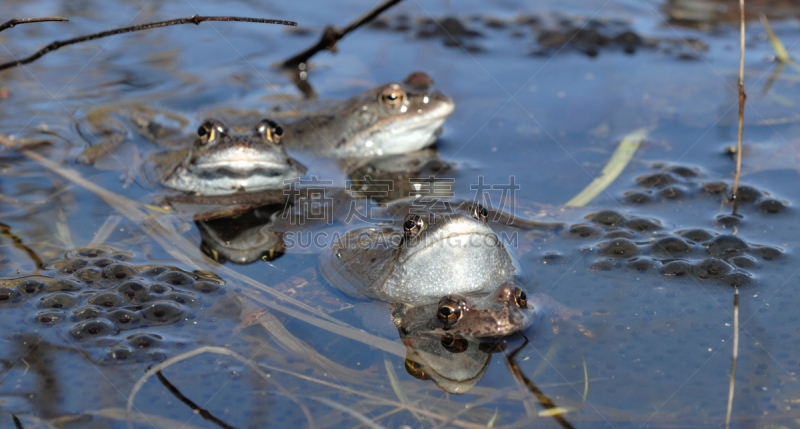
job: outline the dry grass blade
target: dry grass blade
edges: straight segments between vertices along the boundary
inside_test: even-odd
[[[775,53],[778,61],[783,64],[787,64],[797,71],[800,71],[800,67],[793,61],[781,40],[776,35],[771,26],[767,17],[763,14],[760,15],[760,20],[766,32]]]
[[[267,311],[259,315],[257,321],[266,330],[276,343],[286,351],[294,354],[299,357],[312,362],[333,377],[341,379],[350,379],[364,377],[363,371],[354,370],[335,363],[315,350],[305,342],[290,333],[276,317]],[[260,308],[248,301],[242,300],[243,310]]]
[[[354,328],[350,326],[343,326],[339,324],[335,324],[282,306],[253,293],[253,292],[245,290],[243,294],[256,301],[264,305],[287,315],[338,335],[360,342],[369,346],[374,347],[403,358],[406,356],[406,349],[402,344],[382,338]]]
[[[55,41],[46,46],[30,56],[22,59],[0,64],[0,70],[11,68],[30,63],[36,60],[49,52],[54,51],[62,47],[87,41],[115,35],[161,27],[184,24],[193,24],[198,25],[202,22],[209,21],[228,21],[247,22],[297,26],[297,22],[281,20],[224,16],[203,16],[195,15],[191,17],[175,19],[144,24],[105,31],[61,41]]]
[[[403,390],[393,366],[390,360],[384,357],[384,364],[388,378],[389,378],[392,389],[399,401],[405,405],[409,405],[410,402],[407,396]],[[421,422],[425,422],[425,419],[416,413],[412,411],[414,418]]]
[[[589,385],[588,370],[587,365],[585,359],[582,359],[584,376],[584,389],[582,397],[582,402],[586,402],[586,401],[588,394]]]
[[[339,390],[351,395],[363,397],[367,400],[373,401],[385,405],[395,407],[400,410],[404,410],[415,413],[438,420],[446,420],[448,416],[443,416],[437,413],[410,405],[405,405],[376,395],[372,389],[366,390],[358,390],[336,384],[323,380],[318,379],[302,374],[287,370],[287,369],[269,365],[261,364],[261,366],[272,371],[287,374],[314,383]],[[451,425],[467,429],[472,429],[485,428],[485,425],[471,423],[459,420],[454,420]],[[440,403],[435,406],[443,405]]]
[[[384,426],[379,425],[368,418],[364,415],[349,407],[326,398],[320,397],[311,396],[310,398],[327,405],[338,410],[345,412],[351,415],[361,422],[362,424],[374,429],[383,429]]]
[[[53,419],[45,423],[47,428],[62,428],[67,426],[72,427],[70,423],[74,424],[79,420],[84,421],[87,416],[97,417],[117,421],[127,421],[128,417],[125,409],[121,408],[104,408],[98,410],[86,412],[81,414],[61,416]],[[168,429],[176,428],[187,429],[202,429],[197,426],[160,416],[139,414],[135,416],[130,417],[130,421],[149,427]],[[33,429],[41,427],[37,425],[26,429]]]
[[[458,412],[451,415],[448,419],[441,422],[434,427],[434,429],[442,429],[448,426],[460,416],[483,405],[494,401],[507,394],[511,391],[511,388],[507,388],[503,389],[496,389],[493,393],[482,398],[465,406],[463,409]],[[491,420],[493,421],[496,419],[497,411]]]
[[[21,24],[43,22],[58,22],[69,21],[69,19],[61,17],[42,17],[38,18],[14,19],[7,21],[0,26],[0,32],[7,29],[12,28],[17,25]]]
[[[114,231],[121,221],[123,217],[116,215],[110,215],[106,220],[101,226],[95,234],[90,244],[91,245],[96,245],[103,244]]]
[[[147,380],[152,376],[170,366],[182,361],[201,354],[208,353],[217,354],[231,357],[241,362],[265,379],[269,379],[269,376],[256,364],[233,351],[222,347],[205,346],[196,349],[168,359],[150,368],[134,385],[129,394],[125,411],[128,416],[131,414],[135,398],[137,394]],[[309,423],[309,427],[314,427],[313,419],[307,407],[297,400],[295,396],[276,382],[271,381],[277,388],[301,407]],[[132,429],[131,420],[128,420],[128,428]]]
[[[566,203],[566,206],[581,207],[586,205],[607,188],[619,175],[626,167],[641,143],[643,139],[647,136],[647,129],[643,128],[628,134],[620,143],[607,164],[603,169],[600,175],[596,178],[581,192]]]

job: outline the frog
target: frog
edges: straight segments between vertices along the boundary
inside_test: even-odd
[[[557,331],[558,320],[573,326],[588,338],[595,335],[578,321],[581,313],[564,306],[546,295],[538,293],[528,295],[517,284],[505,283],[496,292],[477,297],[446,295],[436,304],[416,306],[398,302],[391,303],[391,318],[406,349],[405,368],[410,375],[421,380],[431,380],[441,389],[452,394],[464,394],[470,391],[483,377],[491,361],[491,354],[504,351],[509,337],[522,336],[527,340],[543,331],[540,327],[546,316],[553,325],[553,332]],[[536,326],[529,330],[528,326]]]
[[[306,167],[288,156],[282,142],[283,129],[277,122],[269,118],[262,118],[246,131],[240,133],[238,128],[232,130],[222,121],[212,118],[204,119],[197,129],[192,144],[186,145],[190,140],[180,130],[159,123],[155,118],[160,116],[183,127],[188,122],[178,115],[139,105],[124,106],[108,106],[93,110],[87,116],[89,124],[100,132],[102,142],[85,150],[79,159],[82,163],[92,164],[101,169],[126,169],[140,158],[138,152],[118,154],[118,150],[133,150],[135,146],[127,144],[131,139],[144,139],[162,148],[150,154],[149,161],[139,168],[150,182],[157,182],[167,188],[196,196],[216,197],[283,189],[286,184],[300,179],[305,173]],[[136,175],[129,171],[132,178]]]
[[[392,82],[374,87],[353,97],[312,112],[286,115],[282,118],[276,115],[283,125],[285,144],[290,153],[303,152],[330,158],[366,158],[408,153],[422,149],[434,143],[441,131],[442,126],[455,107],[453,100],[441,92],[434,89],[433,79],[424,72],[413,72],[400,82]]]
[[[303,165],[289,157],[281,144],[283,129],[279,124],[268,118],[263,119],[254,126],[249,134],[233,134],[226,125],[218,120],[209,118],[202,122],[197,131],[195,141],[191,147],[184,149],[154,156],[154,165],[159,174],[159,182],[169,188],[190,193],[210,196],[235,194],[241,192],[254,192],[270,189],[281,189],[287,183],[300,178],[307,171]]]
[[[499,285],[515,281],[522,273],[504,245],[488,224],[489,212],[485,206],[466,200],[450,213],[439,213],[421,210],[409,213],[402,223],[402,232],[390,227],[369,227],[356,229],[344,235],[332,245],[329,251],[320,258],[320,270],[330,283],[349,294],[389,302],[397,301],[415,305],[433,304],[447,294],[480,294],[495,290]]]
[[[480,339],[508,337],[530,326],[541,313],[538,308],[531,303],[525,290],[512,282],[507,282],[492,292],[467,296],[458,294],[449,294],[442,297],[436,304],[420,305],[415,306],[399,301],[391,302],[390,309],[391,317],[402,337],[413,336],[423,333],[434,335],[449,335],[461,338],[476,338]]]

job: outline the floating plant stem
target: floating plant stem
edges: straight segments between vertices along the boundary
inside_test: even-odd
[[[581,207],[586,205],[609,186],[619,175],[626,167],[632,158],[642,141],[647,136],[647,129],[641,128],[630,133],[621,141],[608,163],[603,169],[600,175],[596,178],[581,192],[566,203],[567,206]]]
[[[760,16],[760,20],[766,32],[774,51],[778,61],[783,64],[788,64],[797,71],[800,71],[800,66],[797,65],[789,55],[784,45],[773,30],[767,17],[762,13]]]

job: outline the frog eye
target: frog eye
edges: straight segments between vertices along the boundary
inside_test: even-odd
[[[410,237],[416,236],[421,232],[426,229],[426,225],[425,221],[422,217],[417,214],[408,214],[405,219],[403,225],[405,236]]]
[[[476,219],[485,222],[488,220],[488,209],[484,206],[480,204],[478,204],[474,206],[472,216]]]
[[[430,376],[426,372],[424,367],[418,363],[409,359],[405,359],[405,368],[408,373],[414,377],[420,380],[431,380]]]
[[[441,345],[448,351],[455,354],[461,353],[467,350],[469,343],[466,339],[448,334],[441,337]]]
[[[522,289],[518,287],[515,287],[514,293],[515,299],[516,304],[521,308],[527,308],[527,296],[526,292]]]
[[[227,132],[226,127],[221,122],[211,119],[206,119],[200,126],[197,131],[197,136],[201,144],[204,145],[214,141]]]
[[[258,123],[256,127],[256,132],[265,140],[277,145],[281,143],[281,138],[283,134],[283,130],[281,126],[276,122],[270,119],[265,118]]]
[[[445,298],[440,302],[436,317],[443,325],[452,325],[459,321],[462,315],[462,310],[459,305],[455,300]]]
[[[380,96],[380,100],[384,106],[390,109],[394,109],[398,108],[404,104],[406,100],[406,93],[401,89],[399,85],[394,84],[386,88],[381,92]]]

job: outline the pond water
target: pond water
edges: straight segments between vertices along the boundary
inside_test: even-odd
[[[3,427],[127,427],[125,408],[130,398],[132,427],[645,427],[719,427],[725,423],[733,348],[734,286],[739,287],[739,340],[732,413],[733,427],[795,427],[800,416],[800,340],[797,187],[800,146],[798,70],[778,64],[757,13],[764,11],[791,55],[798,55],[800,9],[787,2],[749,2],[742,201],[736,217],[728,200],[735,164],[727,149],[737,141],[738,1],[405,1],[343,39],[336,53],[322,52],[313,57],[308,81],[320,99],[345,99],[369,88],[424,70],[455,103],[421,183],[434,173],[449,200],[481,199],[520,218],[564,224],[553,230],[517,230],[510,246],[523,272],[522,286],[541,307],[535,324],[518,336],[429,362],[426,381],[415,378],[414,349],[404,347],[384,305],[350,297],[330,285],[317,269],[320,252],[271,234],[269,244],[243,254],[212,247],[241,230],[250,236],[284,205],[272,205],[226,221],[194,222],[191,213],[166,213],[158,207],[167,190],[140,175],[153,144],[132,136],[111,160],[91,166],[79,161],[88,149],[108,140],[93,121],[104,112],[144,112],[190,136],[208,115],[239,123],[272,112],[277,100],[295,102],[303,95],[274,65],[313,44],[327,24],[342,27],[376,5],[371,1],[230,2],[192,1],[5,1],[6,17],[65,16],[71,21],[21,25],[0,33],[3,59],[21,58],[52,41],[133,24],[202,14],[265,17],[298,21],[298,28],[246,23],[207,22],[132,33],[61,48],[26,66],[0,72],[0,322],[0,421]],[[599,175],[624,137],[641,128],[648,134],[618,178],[584,208],[564,205]],[[348,176],[336,161],[306,157],[306,179],[321,178],[331,191],[366,181],[364,169]],[[302,231],[331,237],[357,225],[338,218],[330,225],[310,225]],[[416,193],[408,175],[398,174],[394,197]],[[471,374],[464,383],[442,381],[454,366]],[[161,362],[181,356],[158,376],[146,372]],[[203,346],[205,354],[182,356]]]

